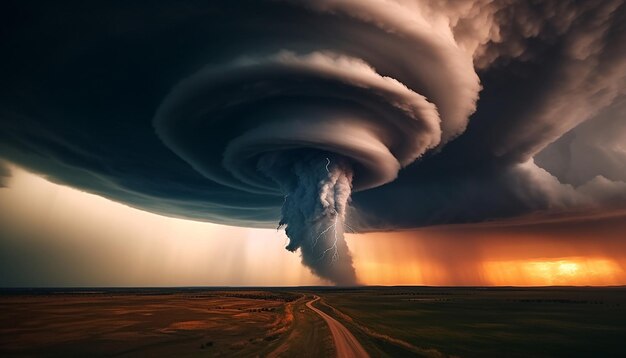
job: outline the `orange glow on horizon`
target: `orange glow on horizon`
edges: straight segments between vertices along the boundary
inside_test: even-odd
[[[602,258],[595,258],[574,257],[558,260],[544,260],[490,261],[483,264],[485,274],[491,285],[535,286],[570,285],[619,285],[624,282],[619,279],[624,277],[624,272],[614,260]]]
[[[518,237],[500,232],[482,232],[478,235],[469,234],[461,237],[424,230],[404,232],[376,233],[348,236],[348,244],[352,250],[356,269],[362,283],[370,285],[495,286],[554,286],[558,285],[593,286],[626,285],[626,254],[624,249],[611,249],[611,241],[604,245],[594,240],[573,242],[541,237]]]
[[[91,194],[55,184],[13,166],[10,186],[0,190],[0,224],[6,235],[0,241],[0,252],[10,252],[13,260],[1,267],[6,272],[12,272],[14,279],[1,282],[5,286],[29,285],[36,286],[90,286],[193,286],[212,285],[277,286],[319,285],[329,284],[316,277],[301,263],[299,255],[284,250],[286,238],[283,231],[240,228],[164,217],[128,207]],[[614,223],[588,228],[568,222],[554,226],[432,228],[419,230],[346,235],[359,282],[366,285],[517,286],[566,285],[626,285],[626,241],[622,239],[626,228],[626,219],[607,216]]]

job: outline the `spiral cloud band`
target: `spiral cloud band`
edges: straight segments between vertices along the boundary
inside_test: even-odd
[[[265,194],[276,194],[276,187],[257,172],[255,162],[263,153],[301,149],[314,149],[338,154],[350,160],[359,170],[355,186],[356,190],[373,188],[394,180],[400,167],[409,164],[426,151],[439,143],[441,132],[436,107],[421,96],[395,80],[378,75],[373,69],[359,60],[319,53],[301,56],[290,53],[282,53],[266,61],[246,61],[225,69],[208,69],[185,80],[167,97],[155,120],[156,132],[170,148],[208,178],[237,189]],[[202,137],[198,138],[199,143],[188,139],[200,131],[219,137],[225,147],[213,153],[202,152]],[[237,132],[225,130],[237,126]]]
[[[626,157],[623,152],[626,93],[626,7],[621,0],[597,2],[440,1],[382,0],[164,2],[147,9],[136,4],[102,4],[88,9],[69,5],[23,4],[1,13],[28,15],[28,24],[7,18],[6,41],[2,41],[0,115],[0,157],[58,181],[142,209],[170,216],[242,226],[272,228],[283,225],[290,240],[287,249],[301,252],[303,262],[317,274],[335,283],[353,284],[357,281],[343,233],[411,228],[428,225],[474,222],[531,214],[612,209],[626,205]],[[62,15],[67,22],[59,25],[49,13]]]
[[[288,248],[293,251],[309,236],[317,236],[324,226],[335,226],[319,240],[334,244],[339,239],[344,247],[343,237],[337,230],[344,226],[345,206],[352,190],[366,190],[394,181],[401,167],[410,164],[427,150],[439,144],[441,137],[440,119],[435,105],[394,79],[382,76],[361,60],[331,53],[317,52],[305,55],[283,52],[265,59],[241,59],[228,66],[204,69],[184,80],[168,95],[158,110],[154,123],[157,134],[169,148],[207,178],[238,191],[237,195],[286,196],[281,223],[287,224],[287,235],[292,239]],[[321,203],[336,195],[328,195],[328,191],[346,192],[329,213]],[[219,138],[218,150],[205,151],[203,143],[209,138]],[[333,170],[324,171],[319,164],[329,157],[336,158],[343,164],[328,163]],[[318,164],[303,165],[304,157],[317,156]],[[301,249],[306,262],[309,250],[306,245]],[[308,263],[315,268],[313,257]]]

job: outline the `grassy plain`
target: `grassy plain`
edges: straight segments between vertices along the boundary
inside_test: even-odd
[[[318,306],[344,323],[357,337],[372,356],[406,356],[517,357],[626,357],[626,288],[577,288],[563,287],[541,288],[446,288],[424,287],[372,287],[358,289],[328,290],[319,294],[329,306]]]
[[[334,317],[352,332],[372,357],[458,356],[463,357],[626,357],[626,288],[468,288],[404,287],[314,288],[215,289],[205,288],[181,289],[105,289],[36,290],[30,291],[0,290],[0,356],[71,356],[284,357],[334,357],[335,351],[330,332],[323,319],[304,305],[316,294],[323,298],[314,305]]]

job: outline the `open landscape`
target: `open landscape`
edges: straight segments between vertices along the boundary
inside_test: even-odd
[[[604,356],[624,356],[626,352],[623,342],[626,332],[626,288],[576,288],[562,287],[540,288],[473,288],[401,287],[323,288],[300,288],[226,289],[188,288],[156,289],[91,289],[3,290],[0,299],[0,356],[164,356],[317,357],[363,355],[375,357],[421,356],[430,357],[539,356],[554,357],[591,356],[601,350]],[[331,330],[325,314],[337,323]]]
[[[626,4],[626,0],[357,0],[23,1],[0,1],[0,357],[333,357],[626,358]]]
[[[467,287],[460,288],[414,287],[380,288],[349,290],[331,290],[322,294],[327,305],[320,306],[323,310],[338,317],[363,343],[372,356],[428,356],[433,357],[450,356],[473,357],[590,357],[602,352],[601,356],[626,356],[626,348],[622,342],[626,334],[626,288],[590,288],[568,287],[528,288],[501,287],[497,288]]]
[[[104,290],[89,290],[37,291],[33,294],[5,294],[0,299],[0,355],[99,356],[207,356],[271,356],[272,352],[283,353],[296,349],[304,349],[308,343],[316,342],[315,348],[303,350],[319,357],[332,349],[330,338],[321,318],[309,311],[304,310],[304,295],[279,291],[236,290],[140,289]],[[285,345],[288,337],[291,344]]]

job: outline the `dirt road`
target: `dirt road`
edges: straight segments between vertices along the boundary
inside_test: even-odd
[[[317,295],[314,299],[306,303],[306,306],[321,316],[325,320],[329,327],[333,337],[337,353],[337,357],[343,358],[346,357],[353,358],[351,357],[360,358],[369,357],[368,353],[367,353],[355,337],[350,332],[348,329],[332,317],[317,308],[313,307],[312,303],[320,299]]]

